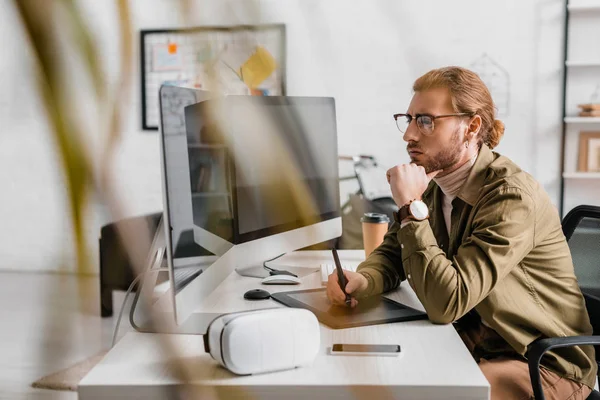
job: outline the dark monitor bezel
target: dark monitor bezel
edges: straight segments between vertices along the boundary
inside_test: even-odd
[[[300,228],[336,218],[341,216],[341,207],[339,204],[340,191],[339,184],[335,186],[333,198],[336,210],[314,215],[307,216],[308,219],[314,219],[314,222],[307,224],[301,219],[253,231],[242,233],[239,232],[239,220],[236,215],[238,211],[238,191],[236,179],[237,174],[235,162],[229,162],[231,184],[233,216],[232,222],[233,244],[240,244]],[[331,176],[339,176],[339,172],[337,160],[338,149],[337,136],[337,123],[336,116],[335,99],[331,97],[283,96],[258,96],[236,95],[223,96],[225,97],[209,99],[204,101],[217,101],[234,102],[238,101],[247,103],[249,100],[266,106],[277,105],[300,105],[304,104],[317,105],[322,105],[331,107],[333,114],[333,127],[335,134],[334,146],[336,161],[333,165],[335,170]],[[203,102],[199,102],[185,107],[193,107]],[[227,154],[231,154],[228,149]]]

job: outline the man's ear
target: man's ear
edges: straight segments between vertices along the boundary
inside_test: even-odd
[[[482,122],[482,118],[478,115],[474,115],[476,116],[472,117],[469,123],[468,127],[468,131],[469,139],[472,139],[479,134],[481,128]]]

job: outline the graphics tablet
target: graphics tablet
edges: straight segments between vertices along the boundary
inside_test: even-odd
[[[332,305],[326,295],[326,289],[312,289],[296,291],[275,293],[271,295],[273,299],[289,307],[307,309],[313,312],[319,321],[332,328],[337,329],[404,321],[427,319],[427,314],[389,299],[382,296],[375,296],[358,300],[359,304],[354,308]]]

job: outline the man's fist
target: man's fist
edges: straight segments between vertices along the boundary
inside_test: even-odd
[[[421,199],[422,195],[428,186],[430,181],[442,170],[434,171],[428,174],[425,171],[424,167],[412,163],[406,164],[398,165],[389,169],[386,174],[388,182],[391,188],[393,199],[399,208],[407,204],[412,200]]]

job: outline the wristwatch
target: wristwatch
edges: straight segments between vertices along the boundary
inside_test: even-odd
[[[398,212],[394,212],[394,219],[399,223],[406,219],[421,221],[429,218],[429,211],[427,205],[423,201],[419,200],[413,200],[400,208]]]

